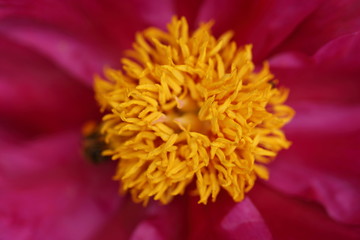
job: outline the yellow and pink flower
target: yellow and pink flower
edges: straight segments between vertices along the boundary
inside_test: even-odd
[[[164,1],[79,1],[18,0],[0,2],[0,240],[150,239],[359,239],[360,235],[360,106],[360,35],[360,4],[356,0],[304,1],[291,0],[257,1]],[[94,153],[115,159],[94,164],[83,158],[84,138],[81,131],[86,123],[96,120],[100,138],[105,142],[104,149],[93,149]],[[169,35],[165,28],[172,18]],[[186,17],[178,22],[173,16]],[[118,194],[119,183],[123,194]],[[133,201],[146,203],[145,207]]]

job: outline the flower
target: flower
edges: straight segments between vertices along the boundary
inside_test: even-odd
[[[268,179],[268,170],[262,165],[273,159],[280,150],[290,146],[280,128],[292,118],[293,110],[284,104],[288,94],[288,90],[278,89],[266,63],[262,69],[257,72],[251,58],[251,44],[241,48],[237,47],[235,42],[231,42],[232,32],[226,32],[217,39],[210,33],[211,22],[202,25],[190,35],[185,17],[178,19],[174,17],[168,27],[168,33],[156,28],[150,28],[137,35],[134,50],[126,52],[127,57],[122,59],[124,71],[105,69],[106,80],[96,77],[95,82],[95,90],[98,101],[105,114],[100,125],[100,139],[104,148],[103,155],[119,161],[114,179],[121,182],[122,191],[130,191],[134,201],[147,203],[151,197],[165,204],[171,201],[176,195],[183,194],[195,180],[196,187],[193,193],[200,196],[199,203],[207,204],[209,196],[214,202],[221,189],[226,190],[237,203],[244,199],[244,193],[251,190],[257,177]]]
[[[0,111],[1,119],[0,132],[1,234],[2,239],[185,239],[238,239],[287,239],[358,239],[360,235],[359,182],[359,92],[359,37],[357,33],[360,27],[359,4],[355,0],[308,1],[220,1],[130,1],[126,2],[106,1],[25,1],[3,1],[0,11],[1,51]],[[112,162],[95,165],[86,162],[80,153],[81,137],[80,130],[84,122],[98,118],[97,107],[92,95],[92,77],[94,73],[101,73],[104,66],[120,69],[118,61],[124,50],[129,48],[136,32],[150,26],[163,28],[173,15],[186,16],[192,30],[200,21],[215,20],[214,31],[216,36],[228,30],[235,31],[234,38],[240,46],[252,43],[255,64],[259,65],[265,60],[269,60],[271,72],[291,91],[288,102],[298,113],[285,130],[293,145],[289,150],[281,152],[276,161],[269,165],[270,179],[266,182],[257,181],[254,188],[242,202],[236,203],[225,194],[219,194],[215,203],[209,203],[205,206],[199,205],[194,197],[176,197],[170,204],[163,206],[151,201],[146,208],[132,202],[128,196],[120,197],[117,193],[117,184],[110,180],[116,168]]]

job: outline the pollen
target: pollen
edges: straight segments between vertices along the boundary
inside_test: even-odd
[[[107,147],[102,154],[117,162],[117,169],[113,179],[120,182],[120,193],[131,193],[133,201],[147,204],[150,199],[158,200],[164,204],[168,203],[177,195],[189,194],[198,196],[199,202],[205,204],[210,200],[214,202],[221,191],[226,192],[237,202],[243,200],[246,193],[252,189],[257,178],[268,179],[269,173],[265,165],[274,159],[280,150],[288,148],[290,144],[281,129],[294,115],[293,109],[284,104],[288,94],[288,89],[277,87],[278,82],[271,73],[267,61],[257,69],[252,61],[252,45],[239,46],[232,40],[233,32],[227,32],[217,38],[210,33],[213,22],[201,24],[198,29],[191,31],[185,18],[178,19],[174,17],[167,27],[167,31],[152,27],[136,34],[136,39],[131,50],[126,51],[121,61],[122,69],[105,68],[103,76],[95,76],[95,93],[103,115],[100,130]]]

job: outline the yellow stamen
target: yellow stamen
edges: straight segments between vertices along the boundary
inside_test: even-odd
[[[214,202],[221,189],[226,190],[235,201],[241,201],[246,193],[252,188],[257,177],[267,179],[269,174],[267,168],[261,164],[270,162],[280,150],[291,146],[280,128],[292,118],[294,111],[289,107],[283,104],[289,91],[273,87],[274,78],[269,69],[269,65],[265,63],[261,71],[256,72],[252,61],[251,44],[239,48],[231,39],[233,32],[227,32],[218,38],[211,35],[212,22],[203,24],[191,34],[185,17],[178,20],[175,16],[168,26],[168,33],[154,27],[137,34],[133,49],[126,52],[126,57],[122,59],[123,70],[105,68],[105,80],[98,76],[95,80],[96,97],[105,115],[101,124],[101,131],[108,147],[103,154],[119,162],[114,180],[121,181],[121,192],[130,192],[134,201],[146,203],[152,198],[166,204],[177,195],[185,193],[186,189],[199,197],[199,203],[207,204],[209,197]]]

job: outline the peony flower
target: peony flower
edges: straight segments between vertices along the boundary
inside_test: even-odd
[[[357,79],[360,67],[359,54],[360,5],[355,0],[307,1],[181,1],[136,1],[120,2],[108,1],[4,1],[0,5],[0,62],[0,117],[0,182],[1,186],[0,239],[53,239],[57,240],[86,239],[355,239],[360,238],[359,143],[359,83]],[[278,79],[280,85],[290,89],[290,95],[286,103],[296,110],[295,118],[283,129],[292,145],[289,149],[281,151],[274,161],[267,166],[270,177],[268,181],[256,180],[253,188],[242,197],[223,189],[205,205],[198,204],[199,196],[194,196],[186,189],[183,196],[175,196],[163,205],[151,199],[145,207],[133,201],[130,194],[118,195],[119,183],[111,180],[117,170],[116,164],[123,160],[107,161],[95,165],[84,159],[84,140],[81,130],[86,122],[101,119],[98,104],[94,99],[93,80],[95,74],[102,76],[103,69],[121,69],[122,65],[119,61],[134,42],[136,32],[152,27],[164,29],[174,15],[186,17],[191,31],[197,30],[199,23],[214,20],[212,34],[217,38],[230,29],[239,49],[251,43],[255,76],[265,61],[269,62],[271,73]],[[105,93],[95,89],[98,101],[106,100],[109,89],[99,87]],[[107,150],[111,156],[117,155],[114,147]],[[105,101],[103,107],[107,107],[109,103]],[[202,196],[200,190],[195,194]]]

